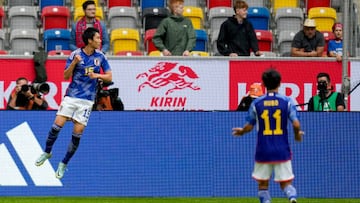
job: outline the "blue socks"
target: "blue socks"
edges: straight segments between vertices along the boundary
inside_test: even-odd
[[[268,190],[259,190],[258,192],[258,196],[260,200],[260,203],[271,203],[271,199],[270,194]]]
[[[47,137],[45,151],[46,153],[50,153],[55,142],[57,138],[60,131],[61,131],[62,127],[57,125],[54,123],[51,128],[48,134],[48,139]]]
[[[68,149],[66,154],[63,160],[61,161],[65,164],[69,164],[68,163],[72,157],[75,153],[78,147],[80,142],[80,138],[82,134],[77,134],[73,133],[72,135],[72,139],[68,146]]]
[[[291,185],[289,185],[284,188],[284,192],[290,201],[291,198],[295,198],[297,197],[297,193],[295,188]]]

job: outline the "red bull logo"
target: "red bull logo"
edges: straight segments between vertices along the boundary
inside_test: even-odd
[[[144,88],[148,86],[148,87],[156,89],[161,88],[167,88],[165,95],[168,95],[175,91],[184,89],[189,88],[195,91],[200,90],[200,87],[196,86],[193,81],[200,77],[188,66],[178,65],[178,63],[164,62],[158,62],[154,67],[149,69],[147,72],[141,73],[137,75],[136,79],[145,78],[147,80],[140,84],[138,88],[138,92],[141,92]]]

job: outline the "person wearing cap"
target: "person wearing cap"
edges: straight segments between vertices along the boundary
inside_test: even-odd
[[[337,62],[338,61],[342,61],[343,48],[342,36],[343,38],[343,26],[341,23],[337,22],[332,26],[332,30],[335,36],[335,39],[329,41],[328,44],[328,56],[331,57],[336,57]]]
[[[316,23],[314,19],[306,19],[303,26],[303,30],[299,31],[294,37],[291,46],[291,56],[298,57],[320,57],[322,56],[324,51],[325,41],[324,37],[322,33],[316,30]]]
[[[263,95],[263,91],[261,85],[261,83],[253,83],[250,87],[250,89],[247,95],[242,98],[236,110],[237,111],[248,111],[249,108],[253,100],[254,100],[259,97]]]

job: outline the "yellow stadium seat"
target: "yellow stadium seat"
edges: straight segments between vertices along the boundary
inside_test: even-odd
[[[210,55],[208,52],[200,51],[191,51],[190,54],[191,56],[195,56],[206,57]]]
[[[203,11],[201,7],[189,6],[184,6],[183,16],[184,16],[190,19],[192,22],[194,29],[203,29],[204,25],[204,16]]]
[[[152,51],[147,55],[152,56],[163,56],[162,52],[158,50],[154,51]]]
[[[111,31],[110,43],[111,43],[113,53],[117,53],[121,51],[139,51],[140,34],[138,30],[137,29],[125,28],[119,28]]]
[[[74,21],[76,21],[83,17],[85,15],[82,7],[80,6],[81,7],[76,7],[74,13]],[[104,15],[102,7],[96,7],[96,17],[97,19],[102,20],[104,19]]]
[[[271,3],[272,7],[271,5],[273,15],[275,16],[277,9],[282,8],[287,8],[287,7],[291,8],[295,8],[299,7],[299,0],[271,0]]]
[[[328,7],[314,7],[308,10],[308,18],[313,19],[315,20],[316,24],[316,29],[319,31],[332,31],[332,27],[333,25],[336,21],[337,16],[336,15],[336,11],[334,8]]]
[[[88,0],[73,0],[73,7],[75,8],[82,7],[82,4],[86,1]],[[96,6],[99,6],[99,0],[94,0]]]

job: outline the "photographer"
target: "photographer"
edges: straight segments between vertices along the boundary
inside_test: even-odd
[[[46,94],[49,92],[49,88],[48,84],[44,83],[36,83],[32,85],[28,85],[28,79],[24,78],[25,77],[21,77],[16,80],[16,86],[14,90],[10,96],[7,105],[7,110],[46,110],[48,107],[48,103],[42,98],[42,94]]]
[[[317,84],[318,94],[314,96],[309,100],[308,107],[308,111],[344,111],[345,107],[344,97],[342,93],[332,91],[333,89],[332,85],[330,81],[330,77],[329,74],[325,73],[319,73],[317,76]]]

